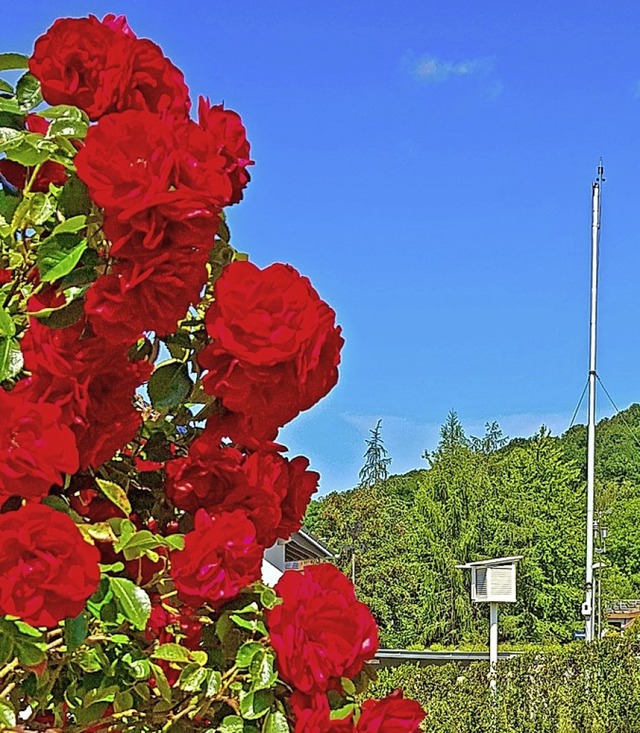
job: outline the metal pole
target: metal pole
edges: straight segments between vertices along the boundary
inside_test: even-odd
[[[490,688],[494,693],[496,689],[496,671],[498,656],[498,604],[495,602],[490,602],[490,646]]]
[[[597,288],[598,284],[598,251],[601,207],[600,192],[601,183],[604,179],[602,161],[600,161],[596,178],[592,186],[591,270],[590,331],[589,366],[588,440],[587,453],[587,510],[585,600],[582,609],[585,620],[585,641],[592,641],[594,637],[593,578],[594,515],[595,435],[596,383]]]

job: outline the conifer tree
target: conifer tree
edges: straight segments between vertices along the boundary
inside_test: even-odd
[[[363,488],[372,487],[378,483],[387,479],[389,475],[388,468],[392,460],[389,456],[382,439],[381,432],[381,426],[382,420],[379,419],[374,429],[370,430],[371,438],[366,440],[367,449],[364,455],[364,464],[359,474],[359,482],[358,487]]]

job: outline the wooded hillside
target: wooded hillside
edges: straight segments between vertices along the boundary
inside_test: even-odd
[[[518,571],[518,603],[501,610],[501,637],[512,642],[569,641],[574,631],[585,627],[579,611],[584,592],[586,427],[576,425],[560,437],[552,437],[544,427],[532,438],[507,441],[496,424],[488,424],[486,434],[480,438],[468,437],[454,412],[442,426],[439,447],[427,457],[428,467],[342,492],[333,492],[310,505],[305,525],[338,554],[338,563],[350,574],[354,553],[356,586],[359,598],[369,604],[381,628],[382,646],[397,647],[486,643],[486,607],[470,604],[467,574],[455,568],[459,563],[496,556],[524,555]],[[597,515],[608,528],[604,558],[609,566],[603,573],[603,601],[640,596],[640,405],[634,405],[612,418],[601,421],[597,434]]]

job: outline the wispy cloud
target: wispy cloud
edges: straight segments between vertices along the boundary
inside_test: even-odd
[[[504,87],[502,82],[495,73],[495,59],[491,57],[482,57],[462,59],[444,59],[432,54],[417,56],[410,52],[404,56],[402,62],[405,70],[413,79],[422,84],[427,85],[441,84],[447,82],[451,83],[455,80],[464,80],[473,81],[472,89],[482,98],[494,100],[501,96]]]
[[[412,66],[413,75],[424,82],[443,82],[455,77],[485,76],[492,71],[494,64],[492,58],[480,58],[458,61],[442,60],[435,56],[426,56],[413,61]]]

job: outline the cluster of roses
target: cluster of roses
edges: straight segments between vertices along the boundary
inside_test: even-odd
[[[70,517],[39,502],[71,475],[70,507],[90,521],[102,521],[120,511],[98,495],[89,470],[100,468],[137,436],[143,420],[132,399],[137,388],[150,378],[154,366],[136,345],[150,331],[161,337],[172,334],[189,309],[200,301],[210,275],[209,264],[224,207],[238,202],[249,179],[250,147],[239,115],[200,98],[197,123],[189,118],[190,99],[182,74],[151,41],[136,38],[123,16],[59,20],[37,41],[29,65],[48,104],[77,106],[93,121],[75,159],[78,176],[85,185],[101,225],[101,235],[91,242],[101,257],[100,275],[87,288],[79,318],[70,326],[55,329],[33,315],[20,343],[28,375],[10,391],[0,390],[0,613],[14,615],[36,626],[51,627],[80,613],[100,582],[99,561],[114,562],[113,549],[88,544]],[[184,549],[165,553],[159,562],[124,570],[144,584],[167,565],[183,608],[169,616],[152,593],[154,607],[147,631],[150,639],[179,639],[191,649],[200,645],[199,608],[218,609],[260,576],[264,548],[297,530],[319,479],[304,457],[287,459],[274,441],[280,428],[319,400],[335,385],[343,340],[333,312],[304,277],[288,265],[275,264],[263,269],[242,260],[227,265],[216,281],[205,320],[208,342],[196,357],[203,371],[202,388],[215,401],[205,427],[186,449],[172,445],[172,458],[159,462],[136,459],[138,471],[156,471],[175,516],[191,515],[193,529],[185,534]],[[414,731],[424,716],[419,706],[398,696],[364,706],[360,718],[331,719],[327,692],[341,689],[340,678],[356,675],[377,650],[377,627],[368,609],[356,600],[351,583],[332,566],[321,566],[283,577],[276,589],[284,602],[269,613],[267,622],[281,677],[295,689],[291,702],[297,732]],[[39,288],[28,304],[31,313],[64,306],[66,297],[55,284]],[[32,191],[64,183],[65,170],[45,163],[31,182]],[[6,160],[0,173],[19,190],[28,179],[28,172]],[[162,527],[149,517],[146,527],[159,532],[176,531],[175,520]],[[24,123],[45,135],[47,123],[31,115]]]
[[[302,573],[286,573],[274,588],[283,602],[268,613],[267,622],[271,643],[276,652],[280,675],[293,689],[291,704],[296,722],[295,733],[371,733],[382,731],[389,733],[412,733],[417,730],[425,714],[418,702],[403,699],[399,692],[381,701],[366,701],[356,724],[352,715],[332,719],[328,696],[330,690],[342,691],[341,678],[352,678],[361,672],[365,662],[373,658],[378,649],[378,629],[368,607],[356,599],[352,583],[331,564],[306,567]]]

